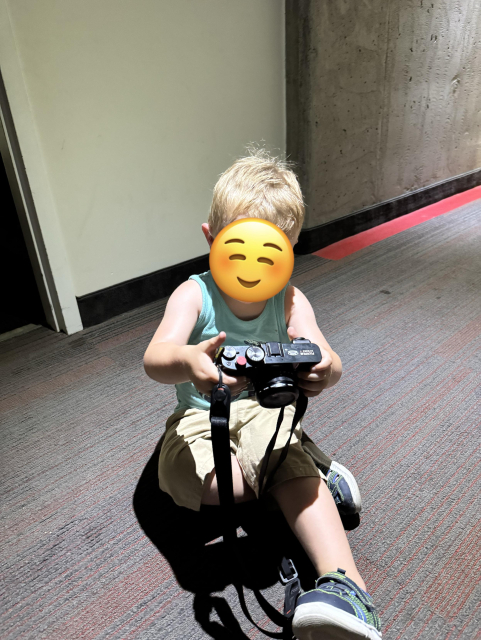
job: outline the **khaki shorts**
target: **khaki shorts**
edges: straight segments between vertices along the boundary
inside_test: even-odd
[[[192,408],[180,410],[167,419],[165,439],[161,449],[159,461],[159,483],[161,489],[171,495],[176,504],[198,511],[200,508],[205,478],[214,468],[209,411]],[[248,398],[231,403],[229,427],[231,444],[231,453],[236,456],[245,478],[250,487],[259,495],[258,478],[263,458],[268,444],[275,430],[280,409],[263,409],[254,398]],[[298,423],[292,437],[288,455],[276,473],[270,485],[270,489],[287,480],[298,477],[325,477],[302,447],[300,441],[302,430]],[[270,456],[266,478],[275,465],[288,438],[296,405],[285,406],[284,417],[273,452]]]

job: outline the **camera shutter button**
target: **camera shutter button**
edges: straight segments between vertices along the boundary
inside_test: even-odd
[[[247,362],[245,357],[243,356],[238,356],[236,360],[236,363],[238,367],[243,368],[245,367]]]

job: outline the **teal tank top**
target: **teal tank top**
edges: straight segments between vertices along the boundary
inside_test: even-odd
[[[242,320],[236,317],[229,308],[219,291],[210,271],[197,275],[192,275],[189,279],[195,280],[200,286],[202,293],[202,308],[198,319],[187,344],[194,345],[218,335],[220,331],[226,331],[227,337],[222,346],[245,345],[244,340],[256,340],[262,342],[274,341],[284,343],[290,342],[287,332],[284,307],[285,293],[289,283],[277,294],[269,299],[261,315],[252,320]],[[192,382],[175,384],[178,403],[175,411],[186,408],[197,408],[206,410],[210,409],[210,403],[199,394]],[[239,400],[249,396],[245,390],[237,399]]]

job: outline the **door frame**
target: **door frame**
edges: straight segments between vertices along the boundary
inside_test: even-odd
[[[47,322],[53,330],[72,334],[83,329],[66,249],[40,143],[34,116],[27,91],[6,0],[0,0],[0,152],[2,157],[45,313]]]

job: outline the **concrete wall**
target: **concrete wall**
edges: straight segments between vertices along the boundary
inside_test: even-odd
[[[2,0],[2,33],[11,33],[11,45],[4,39],[0,61],[20,140],[32,141],[32,131],[24,135],[23,117],[29,116],[38,141],[38,156],[45,175],[39,179],[26,147],[24,156],[35,200],[45,186],[51,195],[51,205],[37,202],[42,229],[47,241],[57,220],[77,297],[206,253],[208,248],[199,226],[207,219],[213,185],[219,174],[231,164],[249,142],[264,140],[269,147],[285,149],[284,43],[284,3],[279,0],[122,0]],[[22,84],[27,97],[22,103],[15,97]],[[19,72],[13,71],[12,58],[17,57]]]
[[[481,167],[481,4],[476,0],[330,0],[320,2],[305,0],[286,0],[287,98],[287,149],[293,159],[299,161],[304,191],[308,205],[306,227],[319,225],[369,206]]]

